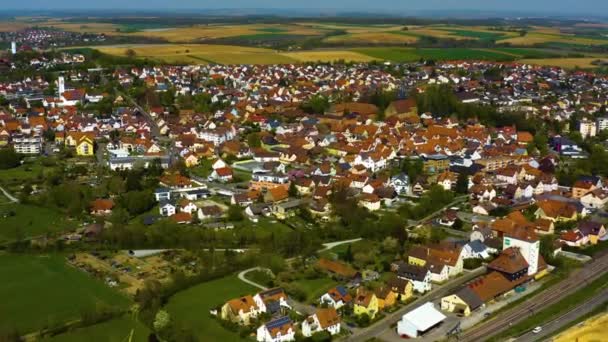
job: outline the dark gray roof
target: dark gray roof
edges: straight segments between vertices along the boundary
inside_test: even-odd
[[[462,288],[457,292],[454,294],[457,296],[465,302],[469,307],[471,311],[472,311],[478,308],[482,305],[483,305],[483,301],[467,286]]]

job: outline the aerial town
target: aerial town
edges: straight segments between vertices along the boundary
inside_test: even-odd
[[[608,267],[608,74],[606,70],[542,65],[521,60],[501,61],[482,58],[425,58],[404,62],[391,60],[275,63],[174,63],[138,57],[140,53],[128,48],[123,56],[111,56],[96,50],[66,47],[122,42],[117,33],[89,32],[35,26],[0,33],[4,48],[0,55],[0,273],[6,285],[1,285],[0,341],[262,341],[502,341],[573,340],[584,333],[568,329],[606,318]]]

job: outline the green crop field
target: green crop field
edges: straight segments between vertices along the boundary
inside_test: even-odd
[[[501,38],[505,37],[505,34],[496,32],[498,33],[483,31],[478,31],[459,29],[444,29],[450,32],[455,35],[463,37],[472,38],[482,40],[497,40]]]
[[[192,329],[201,341],[221,341],[225,342],[241,340],[238,335],[222,327],[214,318],[210,316],[209,310],[221,305],[229,300],[243,295],[256,293],[259,289],[253,287],[241,281],[235,276],[230,276],[201,284],[181,292],[172,297],[166,307],[172,318],[186,328]]]
[[[77,226],[76,221],[69,221],[66,216],[52,209],[30,205],[22,204],[7,203],[0,205],[0,242],[12,241],[17,239],[42,235],[71,229]]]
[[[512,55],[498,51],[483,49],[457,48],[436,49],[434,48],[401,48],[395,47],[393,48],[364,48],[354,49],[356,52],[370,56],[374,58],[388,60],[396,62],[411,62],[421,59],[450,60],[480,60],[482,59],[498,61],[509,61],[516,58]]]
[[[490,51],[494,51],[506,54],[510,54],[518,58],[551,58],[560,57],[559,53],[541,49],[512,48],[504,48],[497,48],[487,49]]]
[[[128,316],[125,316],[91,326],[74,330],[55,336],[43,339],[40,341],[49,342],[79,342],[89,340],[97,342],[109,342],[122,341],[143,342],[148,341],[148,336],[150,332],[148,328],[138,321]]]
[[[376,48],[360,48],[352,50],[361,54],[367,55],[373,58],[383,60],[388,60],[396,62],[411,62],[420,59],[420,56],[415,53],[415,49],[411,48],[406,48],[390,47],[386,48],[382,47]]]
[[[0,307],[0,332],[18,331],[22,333],[31,332],[42,328],[49,323],[61,323],[79,318],[80,314],[84,311],[94,310],[98,307],[127,308],[130,304],[129,299],[83,272],[68,265],[63,255],[22,255],[0,254],[0,295],[2,299]]]

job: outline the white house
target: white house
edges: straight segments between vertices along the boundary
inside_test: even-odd
[[[159,207],[159,211],[162,216],[164,216],[168,217],[173,216],[176,212],[177,207],[173,203],[166,201],[164,201],[160,203]]]
[[[352,296],[348,292],[343,286],[339,285],[334,288],[330,289],[330,290],[320,297],[320,304],[326,304],[330,307],[335,308],[333,309],[338,309],[352,301]]]
[[[408,175],[402,173],[391,177],[389,185],[390,185],[394,188],[398,195],[406,195],[410,193],[410,188],[409,179]]]
[[[591,209],[604,208],[608,202],[608,194],[605,190],[601,189],[596,189],[586,194],[580,198],[581,204],[586,208]]]
[[[331,335],[335,335],[340,333],[341,327],[341,320],[335,308],[321,308],[316,310],[315,314],[311,315],[305,320],[301,323],[301,328],[303,336],[308,337],[312,336],[315,332],[326,331]]]
[[[428,268],[424,267],[407,264],[402,264],[397,271],[397,277],[408,280],[412,283],[413,289],[414,290],[419,293],[424,293],[431,290],[431,272]]]
[[[257,330],[257,342],[276,342],[295,341],[295,329],[293,323],[289,317],[281,317],[271,321],[261,326]]]

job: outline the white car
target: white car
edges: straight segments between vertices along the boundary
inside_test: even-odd
[[[536,327],[531,331],[535,334],[537,334],[541,332],[542,331],[542,327],[538,326]]]

